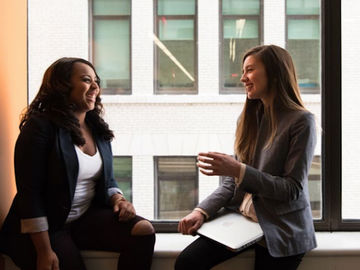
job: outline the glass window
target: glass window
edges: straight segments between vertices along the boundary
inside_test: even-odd
[[[309,182],[310,204],[311,204],[312,214],[314,219],[321,219],[322,215],[322,199],[321,201],[322,196],[321,179],[322,179],[321,170],[321,156],[317,155],[315,155],[310,169],[308,178]]]
[[[197,94],[197,73],[196,18],[196,0],[179,1],[157,0],[156,21],[155,31],[157,35],[154,37],[156,62],[155,75],[155,94],[179,94],[183,93],[192,94]]]
[[[101,85],[103,90],[103,94],[131,94],[130,69],[130,31],[131,27],[130,22],[130,0],[93,0],[93,38],[92,53],[93,61],[101,80]]]
[[[119,187],[123,192],[126,199],[132,202],[132,157],[114,156],[113,159],[113,167],[114,177]]]
[[[320,0],[307,0],[303,1],[287,0],[286,4],[287,20],[287,41],[286,46],[293,58],[297,70],[298,80],[302,93],[320,93],[320,68],[321,64],[320,29]]]
[[[222,0],[221,13],[221,38],[221,47],[220,88],[220,93],[222,94],[243,93],[243,88],[240,80],[242,72],[242,57],[245,51],[250,48],[260,44],[262,42],[261,25],[261,0]]]
[[[192,211],[198,202],[198,171],[196,165],[196,157],[155,157],[155,182],[157,187],[156,191],[157,199],[157,205],[155,205],[155,219],[176,220],[180,219]]]

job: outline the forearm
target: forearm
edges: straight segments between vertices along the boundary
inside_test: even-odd
[[[41,231],[43,232],[30,233],[30,236],[33,243],[36,251],[38,254],[42,252],[48,252],[52,251],[50,240],[49,236],[48,231]]]

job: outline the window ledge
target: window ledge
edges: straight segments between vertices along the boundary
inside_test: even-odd
[[[245,102],[246,98],[245,94],[213,95],[187,95],[182,95],[103,95],[101,96],[103,104],[116,104],[120,103],[125,104],[185,104],[222,104],[220,103],[229,104],[240,104]],[[303,94],[302,97],[303,101],[307,104],[312,103],[319,104],[321,101],[321,96],[318,94]]]
[[[316,232],[318,247],[306,254],[306,256],[360,256],[360,232]],[[177,257],[181,251],[199,236],[194,236],[182,235],[178,233],[158,233],[156,236],[156,240],[154,256],[156,258],[173,257]],[[116,256],[117,258],[117,253],[110,252],[90,251],[86,251],[82,253],[86,257],[108,257],[110,258]],[[240,256],[249,257],[253,257],[253,251],[245,252]]]
[[[299,269],[302,270],[315,269],[319,270],[338,269],[359,269],[360,261],[360,232],[317,232],[316,235],[319,247],[307,253]],[[175,259],[184,248],[198,237],[186,236],[176,233],[158,233],[156,241],[152,270],[165,269],[173,269]],[[118,254],[114,252],[92,251],[82,251],[82,255],[89,270],[108,269],[116,269]],[[253,269],[253,261],[254,253],[251,249],[215,267],[216,270],[235,269],[241,265],[242,269]],[[11,270],[18,270],[9,257],[0,255],[0,269]]]

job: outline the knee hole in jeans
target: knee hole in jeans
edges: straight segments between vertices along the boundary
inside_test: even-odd
[[[131,235],[150,235],[155,233],[155,231],[152,225],[149,221],[145,220],[140,220],[142,221],[137,222],[134,226],[131,231]]]

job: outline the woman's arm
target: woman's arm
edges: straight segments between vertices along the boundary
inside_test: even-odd
[[[51,247],[48,231],[41,231],[43,232],[31,233],[30,232],[30,236],[35,248],[37,255],[37,270],[59,270],[59,262],[57,256]]]
[[[15,152],[15,171],[17,190],[17,207],[21,220],[21,232],[25,233],[29,233],[48,230],[46,207],[46,187],[48,183],[47,175],[48,171],[48,159],[50,151],[54,138],[54,129],[51,123],[44,118],[36,117],[29,120],[22,129],[16,143]]]

